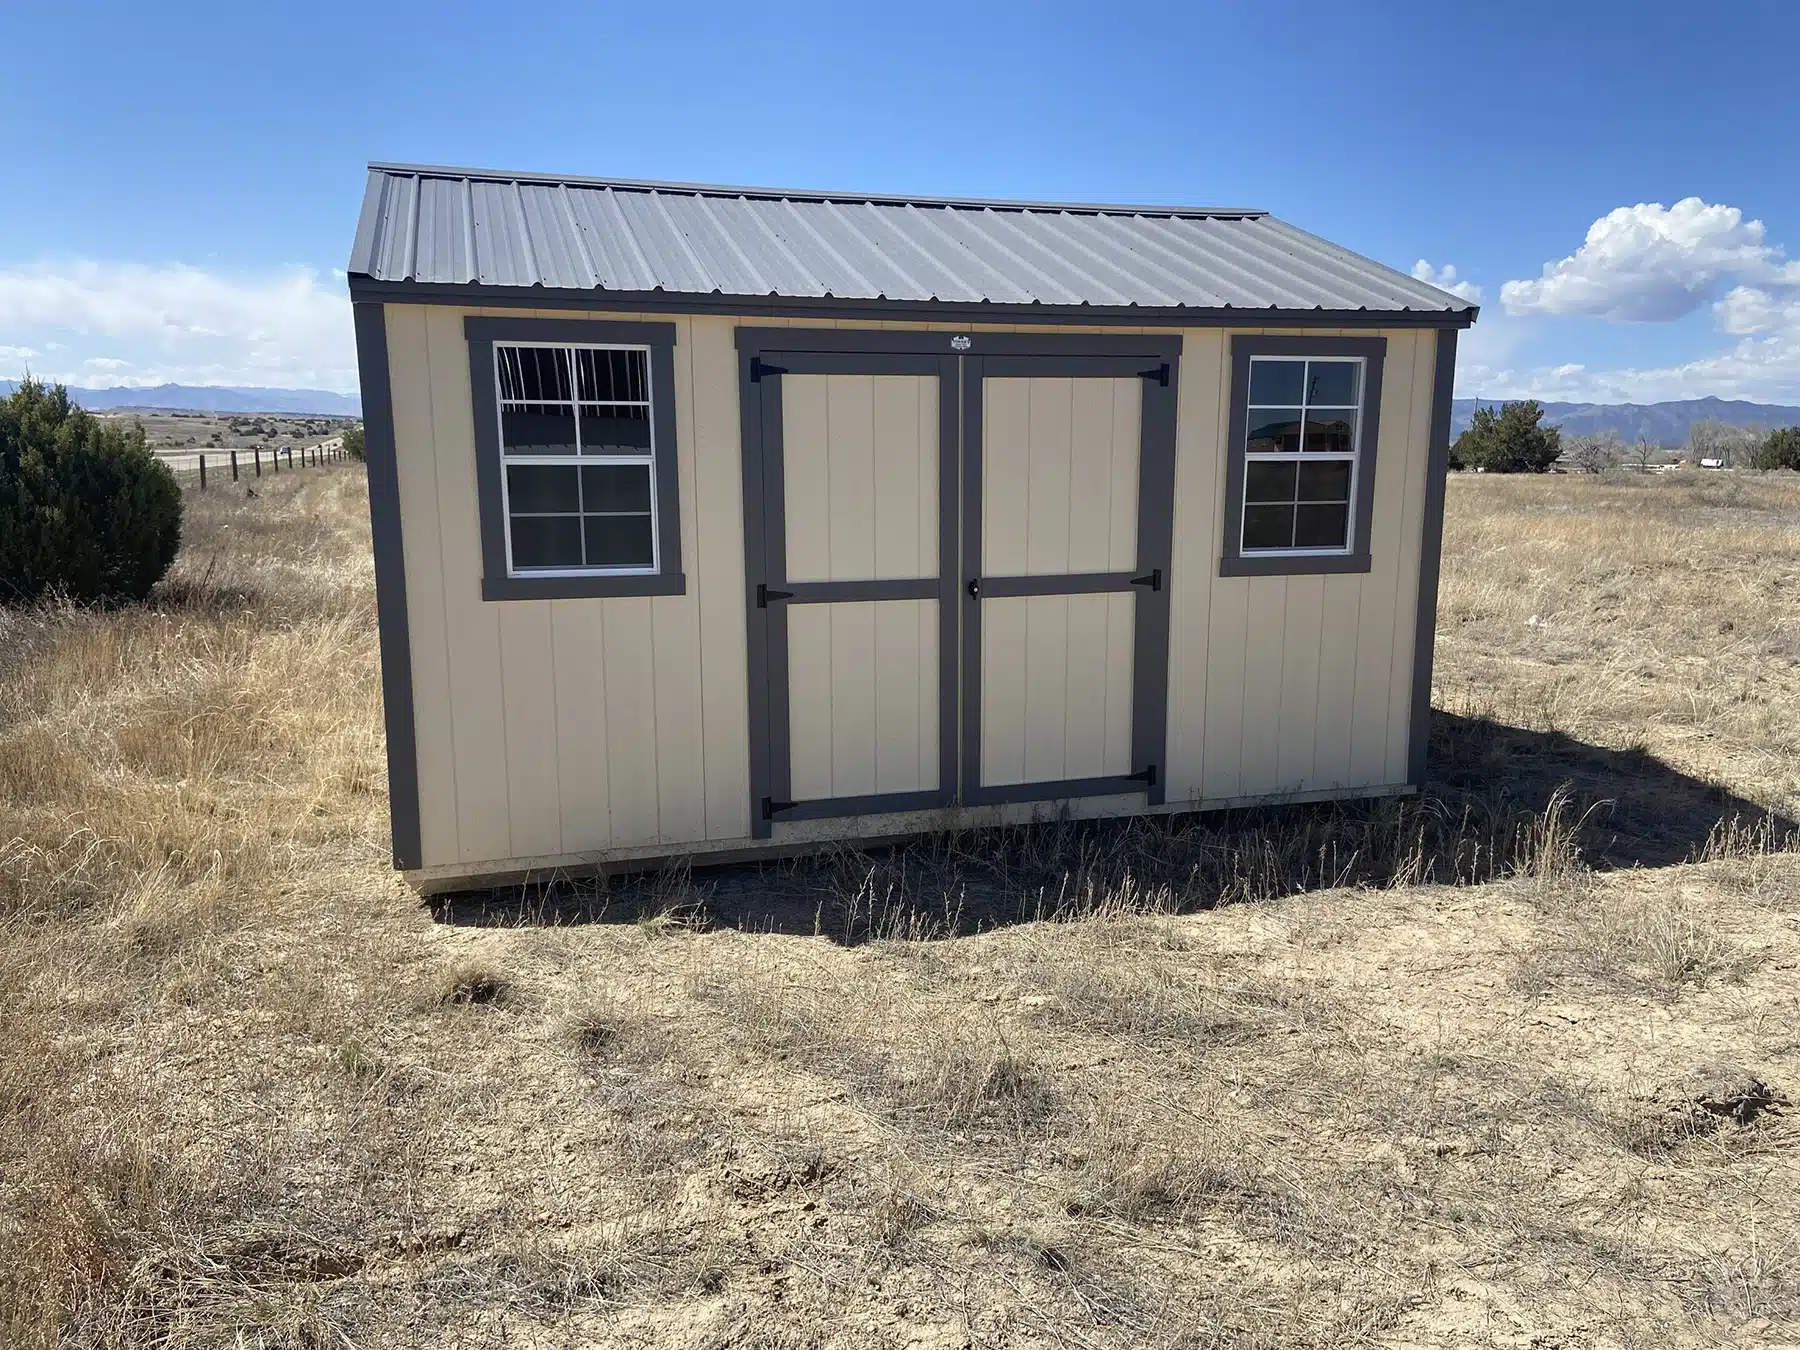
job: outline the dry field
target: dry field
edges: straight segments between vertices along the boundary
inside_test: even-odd
[[[904,851],[425,906],[386,871],[383,757],[363,482],[348,466],[266,479],[259,497],[189,493],[188,546],[154,605],[121,613],[0,612],[0,1344],[8,1347],[957,1346],[1669,1346],[1800,1342],[1800,898],[1800,855],[1787,850],[1800,779],[1800,478],[1459,479],[1451,485],[1432,790],[1411,802],[929,840]]]
[[[354,419],[315,415],[188,412],[157,409],[110,410],[96,414],[101,420],[129,426],[142,424],[151,450],[160,452],[186,449],[205,450],[217,446],[269,450],[284,444],[297,450],[341,434],[345,427],[354,424]]]

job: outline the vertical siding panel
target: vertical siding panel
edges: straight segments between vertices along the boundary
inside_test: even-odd
[[[1095,776],[1101,773],[1106,757],[1109,726],[1109,675],[1114,654],[1108,631],[1111,596],[1104,594],[1067,596],[1065,654],[1067,672],[1061,735],[1065,748],[1063,777]],[[1104,547],[1104,538],[1094,541]]]
[[[1026,517],[1026,566],[1023,570],[1034,573],[1061,572],[1069,569],[1072,513],[1071,494],[1071,421],[1074,380],[1057,378],[1029,380],[1029,426],[1026,444],[1027,470],[1026,499],[1012,507]],[[1041,611],[1041,607],[1032,611],[1033,619]]]
[[[864,375],[827,375],[828,532],[831,580],[868,579],[875,574],[875,539],[874,412],[873,377]]]
[[[876,745],[877,727],[874,601],[821,605],[830,615],[830,700],[832,796],[869,795],[876,791]]]
[[[1360,611],[1363,578],[1356,575],[1336,575],[1323,578],[1324,604],[1320,656],[1314,763],[1315,786],[1326,789],[1342,787],[1349,783]]]
[[[1364,576],[1356,664],[1351,763],[1351,786],[1387,784],[1387,738],[1392,688],[1394,641],[1401,535],[1404,528],[1407,449],[1412,440],[1411,410],[1417,345],[1411,333],[1390,333],[1383,387],[1371,547],[1372,570]]]
[[[1202,769],[1203,796],[1210,798],[1234,797],[1244,793],[1243,757],[1246,675],[1246,652],[1249,623],[1250,586],[1248,578],[1219,578],[1213,582],[1205,656],[1206,664],[1204,742]]]
[[[1136,595],[1115,593],[1106,596],[1106,662],[1103,752],[1099,774],[1127,774],[1133,772],[1131,739]]]
[[[750,831],[748,767],[747,662],[743,537],[744,509],[738,397],[738,371],[732,320],[694,319],[685,333],[687,353],[676,350],[678,380],[685,370],[692,405],[690,421],[678,426],[683,454],[693,457],[693,491],[683,491],[695,505],[693,532],[684,531],[684,547],[694,561],[689,583],[699,610],[704,748],[706,835],[712,839],[747,837]]]
[[[1415,652],[1425,485],[1429,452],[1431,402],[1436,352],[1435,333],[1416,337],[1405,464],[1405,489],[1396,584],[1394,633],[1388,708],[1385,781],[1399,783],[1407,780],[1413,662]]]
[[[1024,721],[1023,775],[1026,781],[1060,779],[1069,776],[1066,769],[1067,683],[1072,662],[1068,616],[1070,596],[1040,596],[1025,599],[1024,681],[1023,685]]]
[[[837,605],[795,605],[787,610],[789,666],[791,787],[795,800],[811,800],[833,795],[832,705],[832,617]]]
[[[453,745],[454,722],[449,669],[429,355],[424,308],[391,306],[385,310],[404,555],[421,830],[421,865],[435,866],[459,860]]]
[[[874,668],[875,791],[886,792],[919,790],[937,786],[936,719],[931,715],[929,733],[923,724],[935,706],[936,672],[936,603],[931,601],[904,601],[873,604]],[[929,710],[922,694],[932,694]],[[927,612],[929,620],[921,620],[921,611]]]
[[[656,678],[656,720],[658,728],[658,832],[665,842],[690,842],[706,839],[705,714],[703,688],[701,609],[697,588],[702,584],[697,571],[688,566],[698,534],[698,489],[693,448],[683,444],[683,429],[693,425],[691,320],[678,319],[674,367],[681,530],[684,556],[680,564],[689,576],[688,594],[652,599]]]
[[[983,391],[982,490],[982,557],[978,571],[988,575],[1015,575],[1027,572],[1026,509],[1028,498],[1030,429],[1030,381],[1009,378],[986,380]]]
[[[869,514],[873,529],[874,569],[869,575],[879,577],[916,577],[935,573],[935,545],[925,552],[924,544],[935,540],[936,506],[936,413],[934,392],[936,379],[888,376],[872,380],[872,478]],[[922,406],[930,396],[931,408]]]
[[[1285,634],[1288,579],[1284,577],[1250,577],[1245,650],[1241,776],[1244,794],[1259,795],[1280,791],[1279,749],[1282,703],[1281,674]]]
[[[1114,433],[1114,380],[1080,379],[1072,381],[1072,422],[1069,479],[1070,514],[1068,528],[1071,534],[1067,566],[1071,571],[1097,572],[1130,566],[1112,561],[1120,543],[1117,538],[1119,518],[1135,503],[1135,487],[1120,480]],[[1115,512],[1115,501],[1127,509]]]
[[[462,861],[479,862],[519,856],[512,847],[508,788],[510,776],[500,651],[499,603],[485,603],[480,596],[481,566],[468,352],[459,311],[433,306],[425,310],[433,409],[433,452],[437,468],[439,521],[452,710],[452,738],[458,814],[458,843]]]
[[[1285,628],[1282,650],[1281,693],[1277,780],[1280,791],[1301,790],[1316,787],[1315,757],[1318,699],[1321,676],[1321,647],[1324,624],[1324,577],[1312,575],[1289,577],[1287,586]]]
[[[1137,567],[1137,520],[1141,442],[1141,416],[1145,385],[1142,379],[1109,381],[1112,407],[1111,450],[1112,491],[1109,504],[1111,517],[1107,559],[1098,570],[1129,570]]]
[[[1025,761],[1026,615],[1027,599],[1013,598],[982,600],[981,643],[981,782],[988,785],[1023,782]]]
[[[1218,330],[1184,331],[1179,373],[1173,543],[1170,586],[1171,631],[1168,706],[1169,729],[1167,798],[1173,802],[1205,796],[1204,768],[1207,752],[1207,704],[1210,685],[1209,627],[1217,567],[1224,436],[1221,402],[1226,335]]]
[[[551,619],[557,737],[558,798],[561,817],[562,849],[570,853],[600,850],[612,843],[607,780],[608,740],[605,715],[603,612],[601,606],[591,601],[558,601],[551,604]]]
[[[546,856],[563,851],[557,765],[559,750],[550,601],[516,601],[499,604],[500,659],[507,758],[507,782],[512,854],[519,857]]]
[[[831,579],[831,513],[830,434],[827,393],[829,376],[791,375],[781,379],[785,523],[787,571],[789,580],[817,581]]]
[[[659,842],[657,672],[651,597],[631,597],[606,600],[603,632],[605,713],[608,736],[607,755],[608,791],[614,847],[640,846]]]

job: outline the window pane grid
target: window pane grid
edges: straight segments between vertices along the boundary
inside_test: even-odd
[[[1242,546],[1244,552],[1348,552],[1351,538],[1350,505],[1354,498],[1363,379],[1361,360],[1252,357],[1246,427]]]
[[[514,574],[563,575],[591,572],[655,573],[660,567],[647,348],[584,347],[559,344],[495,344],[502,474],[509,568]]]

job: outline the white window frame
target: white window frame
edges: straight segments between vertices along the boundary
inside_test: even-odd
[[[525,579],[612,576],[624,577],[661,575],[662,567],[661,517],[658,499],[654,364],[651,348],[647,344],[565,342],[522,339],[505,339],[492,342],[492,374],[495,398],[496,440],[500,453],[500,499],[507,577]],[[571,568],[519,568],[514,564],[511,528],[510,465],[588,466],[611,465],[643,465],[648,479],[652,558],[650,566],[583,566]],[[506,349],[562,349],[570,354],[571,407],[575,426],[576,448],[572,455],[508,454],[505,438],[504,414],[509,406],[540,406],[562,400],[506,400],[500,378],[502,352]],[[579,397],[579,376],[574,353],[579,350],[639,352],[644,357],[645,395],[643,400],[584,400]],[[580,410],[584,407],[642,407],[651,442],[647,452],[630,455],[582,455]],[[575,518],[582,523],[585,550],[585,521],[589,513],[578,511]],[[578,471],[578,508],[582,490]]]
[[[1249,449],[1249,430],[1258,409],[1291,408],[1297,405],[1259,405],[1245,402],[1244,444],[1239,447],[1244,465],[1243,480],[1240,491],[1236,546],[1239,556],[1246,558],[1320,557],[1348,556],[1353,552],[1357,538],[1357,509],[1362,463],[1362,437],[1368,386],[1368,360],[1362,356],[1261,354],[1250,356],[1250,385],[1253,389],[1257,362],[1354,364],[1358,367],[1357,390],[1351,448],[1348,452],[1296,451],[1255,452]],[[1334,548],[1249,548],[1243,542],[1249,508],[1269,503],[1251,503],[1248,498],[1251,465],[1262,462],[1346,462],[1351,465],[1344,544]],[[1308,406],[1304,379],[1299,411],[1303,447]],[[1339,409],[1346,405],[1336,403],[1319,406]]]

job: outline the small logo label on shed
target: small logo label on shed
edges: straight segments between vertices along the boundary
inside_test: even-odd
[[[971,347],[971,338],[965,335],[958,335],[951,338],[951,345],[952,349],[959,352],[966,351]]]

